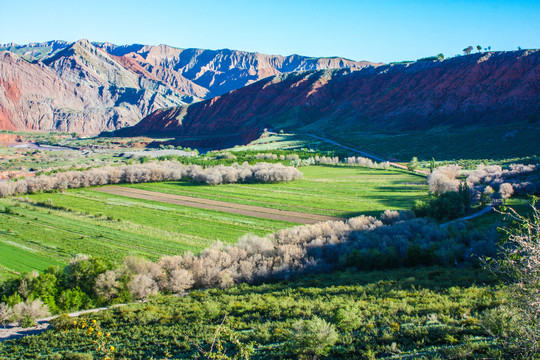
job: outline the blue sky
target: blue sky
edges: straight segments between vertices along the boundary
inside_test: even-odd
[[[72,41],[83,38],[93,41],[108,41],[118,44],[166,44],[183,48],[234,49],[284,55],[297,54],[312,56],[341,56],[352,59],[388,62],[413,59],[444,53],[446,57],[458,54],[468,45],[491,46],[493,50],[515,50],[519,45],[523,48],[540,48],[540,1],[515,0],[511,1],[458,1],[422,0],[415,1],[289,0],[253,1],[235,0],[186,1],[182,0],[124,1],[58,1],[0,0],[0,43],[14,42],[18,43],[39,42],[57,39]]]

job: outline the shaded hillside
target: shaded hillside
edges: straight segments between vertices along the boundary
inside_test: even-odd
[[[526,121],[537,122],[540,111],[540,51],[529,50],[512,52],[491,52],[459,57],[443,61],[420,61],[410,64],[395,64],[352,71],[347,69],[303,72],[276,76],[213,99],[187,106],[158,110],[133,127],[116,131],[114,135],[123,136],[143,135],[177,137],[192,145],[219,147],[246,143],[260,135],[264,128],[325,134],[339,132],[343,133],[372,131],[382,133],[433,129],[440,128],[458,129],[473,126],[489,126]]]

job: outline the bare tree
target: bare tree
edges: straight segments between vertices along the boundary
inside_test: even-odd
[[[13,306],[13,319],[19,322],[19,325],[23,327],[29,327],[35,325],[35,320],[40,318],[45,317],[50,315],[48,308],[41,300],[37,299],[38,300],[28,300],[25,302],[19,303]]]
[[[503,229],[506,234],[506,238],[500,249],[499,257],[494,259],[488,259],[487,266],[496,274],[509,285],[510,307],[504,306],[497,310],[496,317],[488,317],[484,324],[504,344],[503,348],[513,358],[524,358],[531,359],[540,353],[540,213],[533,201],[532,208],[532,216],[528,218],[521,215],[511,208],[499,212],[514,221],[514,225]]]
[[[2,325],[5,327],[6,324],[8,323],[12,316],[12,309],[5,303],[0,303],[0,325]]]

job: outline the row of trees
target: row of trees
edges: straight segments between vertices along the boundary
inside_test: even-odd
[[[32,273],[4,284],[1,292],[3,301],[12,306],[25,301],[40,299],[54,312],[66,312],[106,304],[127,302],[136,299],[144,299],[156,293],[179,294],[191,289],[216,287],[225,288],[237,283],[253,283],[271,279],[283,279],[297,274],[328,271],[353,267],[366,270],[410,266],[471,262],[478,255],[494,255],[496,234],[487,232],[478,233],[457,229],[442,229],[430,219],[414,219],[411,212],[386,211],[380,219],[362,216],[343,221],[331,221],[285,229],[263,237],[246,234],[233,245],[225,245],[219,242],[197,255],[189,253],[182,255],[163,257],[156,262],[130,256],[119,266],[99,258],[77,257],[65,269],[50,268],[42,274]]]
[[[459,192],[461,187],[469,187],[472,202],[489,202],[503,200],[508,198],[515,194],[519,195],[536,193],[540,187],[540,165],[533,165],[511,164],[507,169],[503,169],[498,165],[487,166],[483,165],[479,165],[475,171],[470,172],[466,178],[461,179],[461,167],[457,165],[453,165],[436,168],[428,177],[427,181],[429,186],[430,192],[438,196],[450,192]]]
[[[322,164],[327,165],[341,165],[358,166],[370,168],[381,169],[389,169],[390,165],[388,162],[383,162],[379,163],[375,162],[370,159],[363,157],[348,157],[341,161],[339,157],[316,156],[305,159],[299,159],[291,161],[291,165],[297,167],[307,166],[314,165]]]
[[[211,185],[216,185],[225,183],[248,182],[286,182],[301,178],[303,174],[293,167],[288,167],[281,164],[258,163],[254,165],[243,163],[242,165],[234,164],[230,166],[218,166],[204,168],[198,165],[192,165],[186,166],[174,161],[163,161],[132,165],[126,165],[115,167],[110,166],[80,171],[71,171],[40,176],[33,178],[22,179],[15,182],[11,181],[0,183],[0,198],[12,195],[20,195],[51,191],[61,191],[72,188],[78,188],[111,184],[126,183],[138,183],[164,181],[190,180]]]
[[[473,46],[468,46],[467,48],[463,49],[463,52],[466,54],[464,55],[469,55],[472,51],[474,49]],[[478,45],[477,44],[476,49],[478,52],[482,51],[482,46]],[[491,50],[491,46],[487,46],[489,47],[484,48],[484,51],[489,51]]]

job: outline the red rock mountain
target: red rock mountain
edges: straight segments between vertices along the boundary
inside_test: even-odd
[[[184,93],[147,74],[137,72],[125,67],[113,57],[84,40],[59,49],[54,54],[41,60],[30,62],[18,55],[7,51],[0,52],[0,129],[55,131],[63,131],[96,134],[104,130],[111,130],[134,124],[148,114],[162,107],[186,104],[200,99]]]
[[[109,43],[95,44],[112,55],[131,59],[158,78],[190,94],[203,98],[208,99],[248,85],[263,78],[283,73],[307,70],[313,70],[335,68],[346,68],[359,69],[373,65],[381,65],[363,61],[357,62],[338,57],[328,58],[314,58],[296,55],[286,56],[272,55],[225,49],[221,50],[183,49],[176,48],[165,45],[153,46],[134,45],[118,46]]]
[[[431,129],[437,127],[458,128],[513,123],[537,118],[540,113],[540,50],[509,52],[490,52],[458,57],[442,61],[432,60],[365,68],[355,71],[348,69],[300,72],[274,76],[212,99],[190,105],[158,110],[145,118],[135,126],[115,131],[114,135],[125,136],[147,135],[178,138],[179,143],[193,146],[220,147],[244,144],[258,137],[264,128],[324,134],[338,128],[342,131],[398,131]]]
[[[86,39],[73,43],[58,41],[22,45],[10,44],[0,45],[0,129],[64,131],[95,134],[105,130],[112,130],[137,123],[143,117],[160,108],[192,103],[202,99],[207,99],[247,85],[265,77],[292,71],[346,67],[357,69],[372,65],[368,62],[356,62],[340,58],[312,58],[295,55],[286,57],[228,50],[179,49],[164,45],[156,46],[135,45],[119,46],[108,43],[90,43]]]

